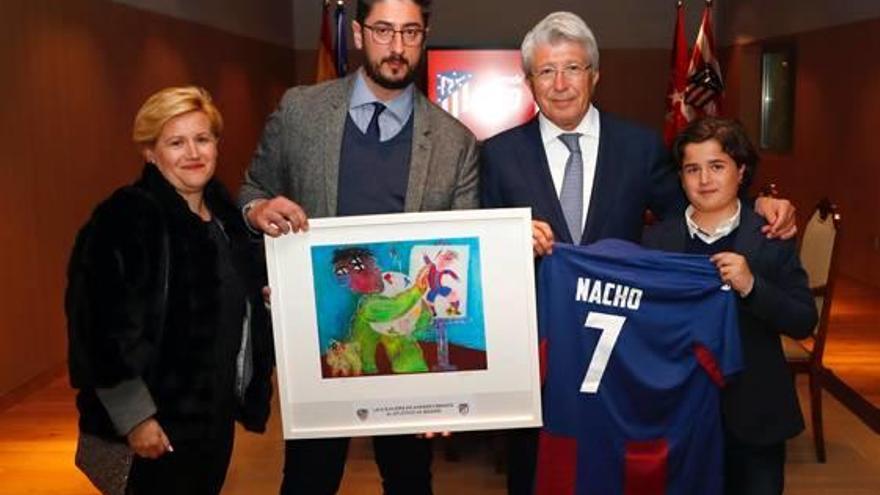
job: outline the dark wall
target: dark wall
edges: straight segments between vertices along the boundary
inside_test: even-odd
[[[115,188],[134,179],[142,164],[130,138],[133,115],[148,95],[169,85],[200,84],[212,92],[228,125],[221,144],[219,177],[236,188],[269,111],[294,77],[294,51],[102,0],[5,0],[0,17],[0,151],[0,211],[4,211],[0,264],[0,391],[1,396],[65,362],[66,333],[62,307],[66,262],[75,233],[96,203]]]
[[[64,362],[66,341],[62,304],[65,265],[74,234],[93,206],[113,189],[133,179],[140,169],[140,159],[130,140],[131,121],[137,109],[148,95],[167,85],[200,84],[212,91],[228,125],[221,144],[219,176],[235,190],[265,121],[286,86],[314,81],[314,50],[292,50],[103,0],[6,0],[0,16],[0,129],[0,207],[6,214],[2,231],[0,307],[0,397]],[[797,206],[802,223],[820,196],[829,195],[842,207],[845,223],[842,268],[845,274],[880,287],[880,149],[873,140],[880,123],[880,63],[880,19],[792,35],[784,40],[797,46],[797,70],[795,139],[793,152],[764,156],[757,183],[776,181]],[[603,48],[597,106],[658,129],[662,127],[669,54],[665,49]],[[755,137],[758,127],[760,96],[760,41],[723,50],[723,65],[727,82],[726,112],[742,119]],[[360,54],[352,51],[352,68],[360,64]]]
[[[817,202],[827,195],[840,206],[843,222],[841,269],[844,274],[876,287],[880,287],[880,149],[877,141],[880,128],[880,58],[880,19],[808,32],[765,42],[773,44],[788,43],[796,50],[796,76],[793,149],[788,153],[763,153],[756,183],[777,182],[783,195],[792,199],[798,208],[801,224],[807,220]],[[762,42],[734,46],[727,56],[728,84],[727,104],[730,114],[739,117],[750,130],[753,138],[757,137],[760,119],[760,60]]]

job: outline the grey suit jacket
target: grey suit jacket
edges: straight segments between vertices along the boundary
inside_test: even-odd
[[[339,164],[343,135],[355,73],[347,77],[315,85],[294,87],[286,92],[279,106],[269,118],[241,188],[239,201],[242,206],[253,199],[283,195],[301,205],[309,217],[327,217],[336,215]],[[476,208],[478,204],[478,153],[474,135],[458,122],[415,90],[413,116],[413,140],[407,190],[404,209],[408,212]]]

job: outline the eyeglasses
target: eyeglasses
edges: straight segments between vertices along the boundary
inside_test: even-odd
[[[532,73],[532,77],[543,83],[549,83],[555,80],[558,73],[561,73],[566,80],[571,81],[578,80],[586,75],[587,71],[592,70],[592,64],[587,65],[577,64],[568,64],[561,68],[550,66],[543,67]]]
[[[378,44],[388,44],[392,43],[395,35],[400,33],[403,44],[407,46],[417,46],[422,43],[426,29],[415,26],[408,26],[401,29],[396,29],[392,26],[383,24],[371,25],[364,24],[363,27],[371,31],[373,41]]]

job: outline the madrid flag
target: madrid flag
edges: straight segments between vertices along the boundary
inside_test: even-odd
[[[700,29],[693,50],[687,74],[687,84],[685,92],[686,114],[688,121],[701,116],[713,116],[719,114],[724,90],[722,75],[715,50],[711,19],[712,1],[707,0],[703,14]]]

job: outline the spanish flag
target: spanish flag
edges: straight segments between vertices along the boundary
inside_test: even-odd
[[[323,3],[320,36],[317,57],[316,82],[321,82],[327,80],[334,79],[338,77],[334,55],[330,21],[330,1],[324,0]]]

